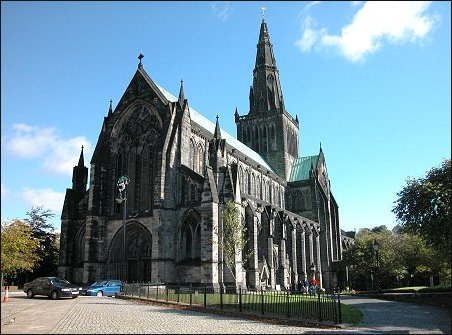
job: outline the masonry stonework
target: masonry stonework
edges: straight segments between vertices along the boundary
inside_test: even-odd
[[[116,107],[111,105],[103,121],[98,141],[90,163],[90,182],[87,190],[88,169],[84,165],[83,147],[78,165],[74,167],[72,187],[67,189],[62,215],[59,274],[72,282],[85,283],[104,278],[112,277],[131,282],[143,281],[157,283],[204,286],[217,290],[231,286],[270,290],[281,288],[296,288],[303,278],[316,276],[322,288],[331,289],[335,280],[334,263],[342,259],[338,206],[331,190],[323,150],[312,156],[299,156],[298,134],[299,126],[298,115],[294,119],[285,108],[280,79],[266,22],[262,20],[257,47],[256,60],[250,92],[250,108],[248,114],[240,115],[236,109],[234,117],[237,127],[237,139],[220,129],[219,118],[215,124],[190,107],[181,82],[179,96],[175,97],[154,82],[144,69],[141,59],[135,74]],[[239,210],[241,223],[246,227],[247,240],[245,251],[237,253],[234,274],[223,264],[222,241],[222,213],[226,201],[233,201]],[[123,195],[119,194],[117,182],[122,175],[130,178]],[[252,257],[243,259],[245,253]]]

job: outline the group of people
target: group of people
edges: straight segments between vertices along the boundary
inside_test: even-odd
[[[310,282],[309,283],[306,275],[305,275],[303,280],[299,285],[300,290],[304,291],[302,292],[305,293],[314,294],[317,292],[318,288],[318,283],[314,275]]]

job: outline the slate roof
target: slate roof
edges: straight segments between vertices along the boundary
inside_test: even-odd
[[[309,178],[309,172],[311,168],[311,164],[315,167],[317,166],[319,155],[315,155],[313,156],[309,156],[296,158],[294,161],[292,169],[289,180],[289,182],[299,181],[304,180],[308,180]]]
[[[256,152],[238,140],[223,129],[219,128],[221,129],[221,137],[226,140],[226,142],[234,148],[250,158],[263,167],[268,170],[274,173],[274,172],[262,157]],[[190,106],[190,114],[191,120],[207,131],[213,135],[215,130],[216,125],[194,109]],[[177,98],[158,84],[155,84],[158,88],[165,97],[168,100],[172,102],[178,101],[178,98]]]

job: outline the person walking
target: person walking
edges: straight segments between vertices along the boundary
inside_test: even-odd
[[[304,293],[308,294],[306,293],[308,293],[308,289],[309,283],[308,282],[307,275],[305,275],[303,281],[303,289]]]
[[[310,283],[309,293],[314,294],[316,293],[317,287],[317,281],[314,275]]]

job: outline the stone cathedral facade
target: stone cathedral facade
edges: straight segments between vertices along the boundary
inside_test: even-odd
[[[83,147],[78,164],[73,171],[72,188],[67,189],[62,215],[59,274],[72,282],[85,283],[108,277],[118,278],[130,282],[142,281],[212,287],[216,290],[228,285],[273,290],[279,287],[293,287],[307,275],[309,279],[315,274],[322,287],[328,290],[336,284],[335,270],[342,254],[338,207],[331,190],[323,150],[312,156],[300,156],[298,143],[299,123],[298,117],[293,118],[285,108],[279,75],[266,22],[262,19],[249,97],[249,113],[242,115],[235,111],[237,139],[221,129],[218,117],[215,124],[190,107],[181,82],[179,96],[175,97],[153,81],[144,69],[141,58],[135,74],[116,107],[110,109],[104,118],[97,144],[90,163],[88,188],[88,168],[84,166]],[[234,274],[223,264],[222,245],[222,211],[227,201],[232,201],[239,210],[242,224],[246,226],[247,250],[252,256],[245,259],[237,253]],[[118,179],[125,174],[129,179],[125,192],[127,202],[118,204]]]

